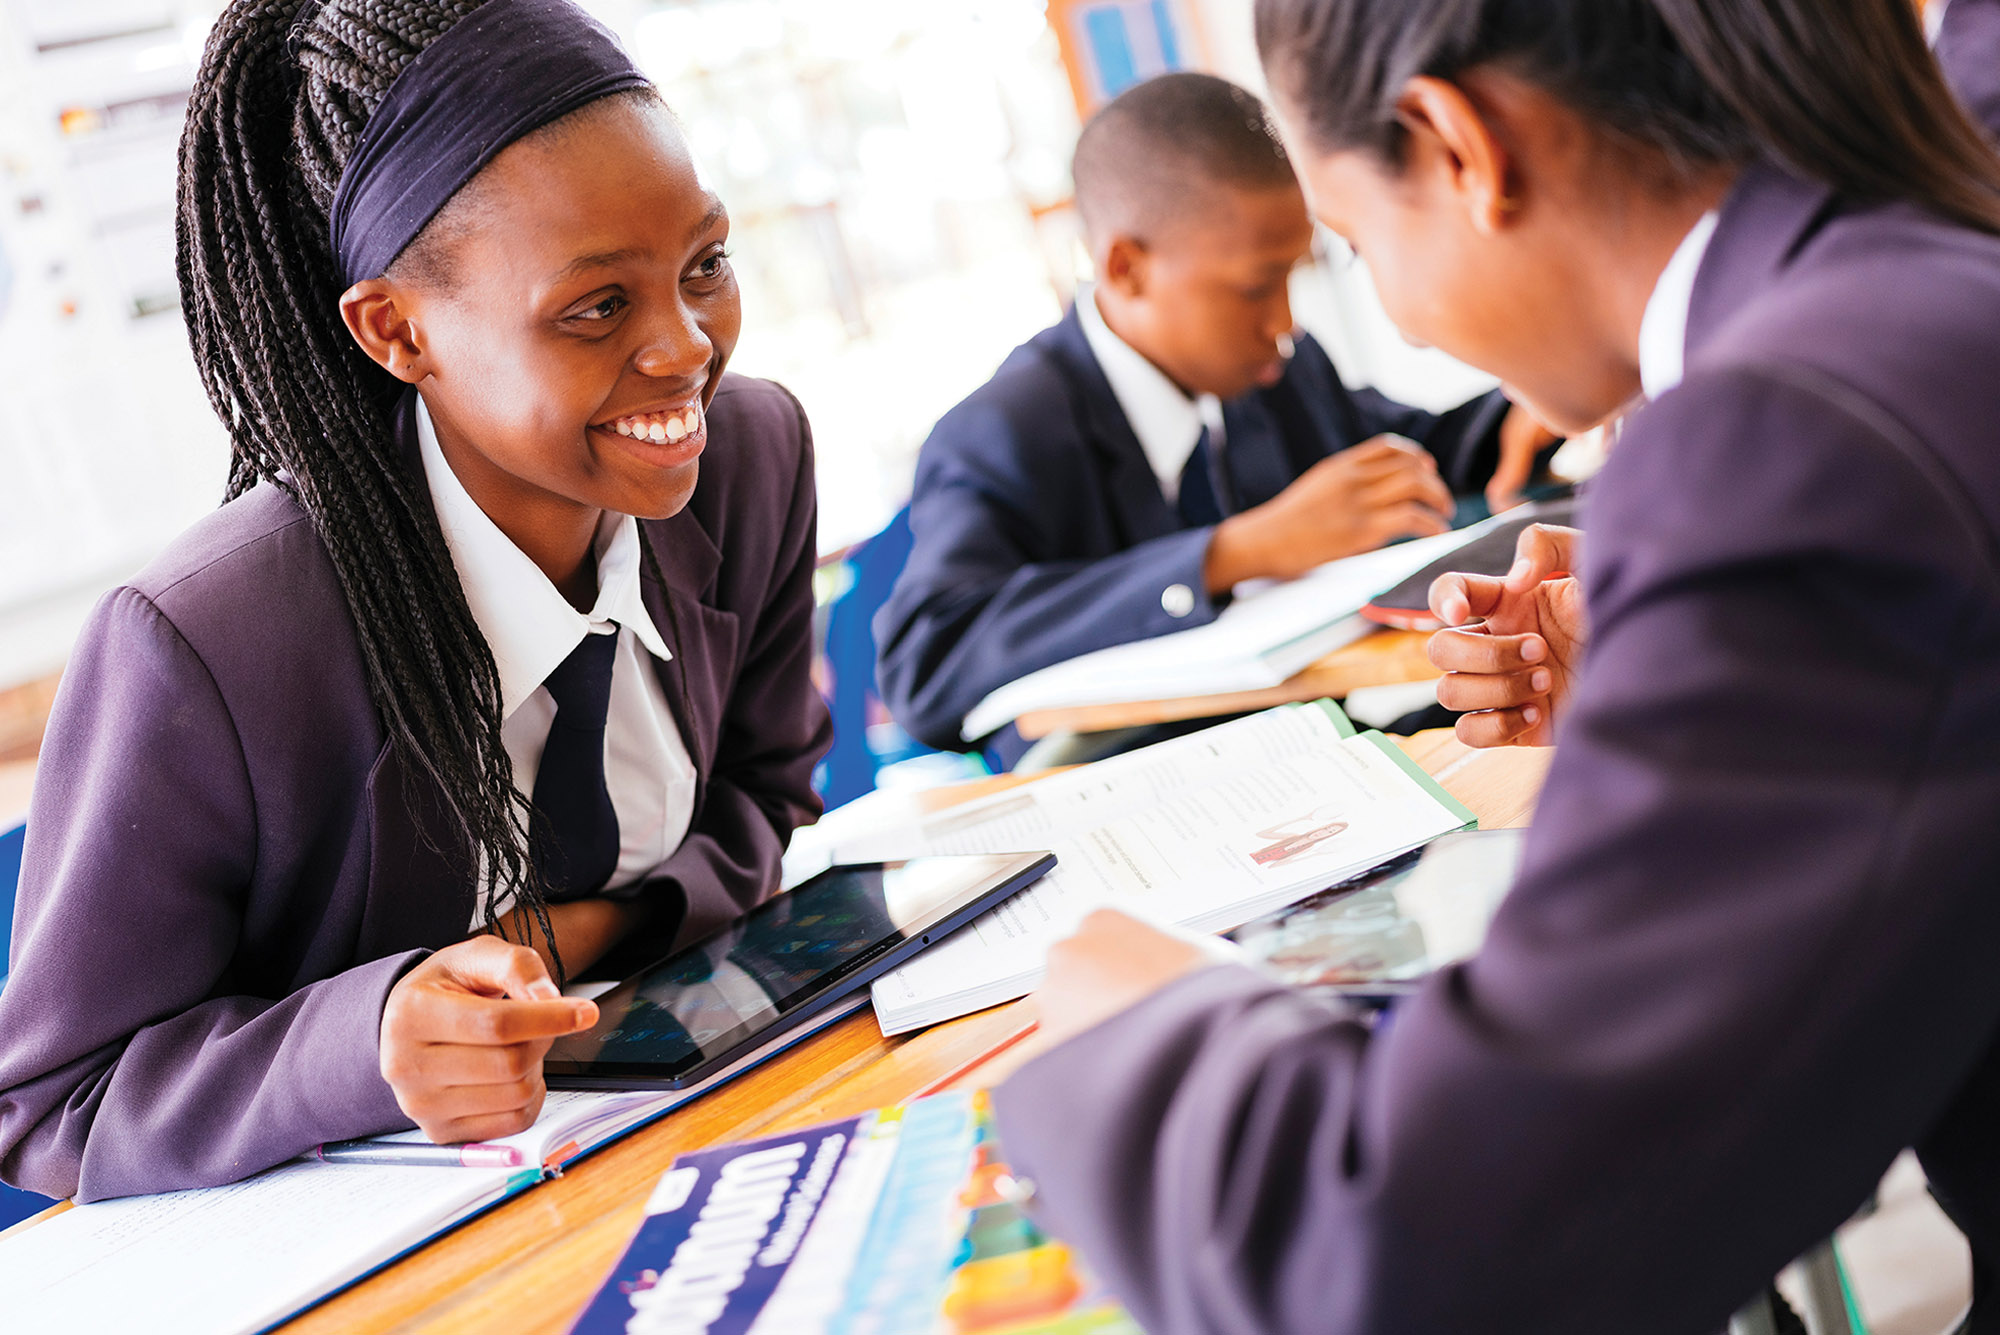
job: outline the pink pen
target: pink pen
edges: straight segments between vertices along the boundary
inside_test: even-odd
[[[327,1163],[396,1166],[453,1166],[475,1168],[513,1168],[522,1166],[524,1157],[518,1148],[501,1144],[475,1143],[452,1145],[388,1142],[378,1140],[363,1139],[321,1144],[307,1155]]]

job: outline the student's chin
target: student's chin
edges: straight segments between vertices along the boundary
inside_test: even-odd
[[[624,510],[638,518],[655,520],[670,518],[685,508],[693,494],[698,480],[699,460],[695,459],[664,471],[662,476],[652,480],[636,495],[634,506]]]

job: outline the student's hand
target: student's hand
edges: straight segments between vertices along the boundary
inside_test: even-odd
[[[1498,513],[1521,503],[1523,490],[1532,481],[1536,459],[1541,452],[1561,439],[1519,405],[1513,405],[1502,422],[1498,433],[1499,461],[1485,488],[1485,496],[1493,512]]]
[[[1574,529],[1535,524],[1521,533],[1515,565],[1504,578],[1448,573],[1432,583],[1429,608],[1449,628],[1432,636],[1428,651],[1431,662],[1447,674],[1439,684],[1438,701],[1451,710],[1468,711],[1456,724],[1458,739],[1473,747],[1554,744],[1556,718],[1565,706],[1584,655],[1588,634],[1581,582],[1571,572],[1581,563],[1582,534]]]
[[[1315,464],[1272,500],[1224,520],[1215,530],[1203,571],[1208,591],[1216,595],[1251,577],[1293,578],[1329,560],[1376,549],[1397,538],[1448,532],[1454,502],[1430,455],[1406,439],[1385,435],[1344,450]]]
[[[432,1141],[443,1144],[485,1140],[522,1131],[534,1122],[545,1097],[541,1063],[554,1038],[589,1028],[598,1019],[595,1003],[562,997],[535,951],[483,935],[436,952],[405,975],[388,994],[380,1031],[380,1068],[400,1107]]]
[[[1055,943],[1049,950],[1045,980],[1032,996],[1039,1032],[1051,1045],[1076,1035],[1126,1009],[1184,975],[1234,957],[1234,947],[1218,939],[1168,932],[1116,910],[1098,909],[1083,919],[1075,934]]]

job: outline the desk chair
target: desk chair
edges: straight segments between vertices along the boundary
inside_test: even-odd
[[[25,827],[19,824],[0,832],[0,940],[11,938],[11,927],[25,839]],[[0,1185],[0,1230],[55,1204],[50,1198]],[[0,988],[4,988],[8,962],[6,952],[0,949]]]
[[[876,689],[876,644],[872,628],[873,616],[886,601],[909,556],[913,543],[906,506],[877,534],[852,547],[821,570],[822,578],[830,576],[836,584],[825,604],[823,651],[817,675],[833,718],[834,732],[831,750],[815,774],[815,786],[830,810],[876,789],[880,773],[891,766],[923,758],[935,759],[939,780],[974,777],[988,773],[983,762],[933,751],[914,740],[891,718]]]

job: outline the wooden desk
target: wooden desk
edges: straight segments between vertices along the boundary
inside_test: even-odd
[[[775,1134],[957,1085],[992,1084],[1033,1052],[1032,1026],[1017,1004],[978,1013],[903,1039],[883,1039],[868,1012],[857,1015],[742,1078],[579,1164],[562,1178],[529,1191],[285,1326],[289,1335],[497,1333],[528,1335],[565,1331],[628,1244],[653,1185],[675,1156],[720,1141]],[[1491,828],[1523,823],[1531,811],[1551,753],[1519,750],[1472,752],[1443,731],[1405,740],[1406,749]]]
[[[1036,711],[1020,716],[1015,725],[1023,738],[1034,740],[1058,731],[1093,732],[1250,712],[1296,701],[1343,697],[1356,689],[1431,680],[1441,675],[1425,655],[1430,633],[1383,628],[1330,653],[1277,686],[1260,690],[1211,695]]]

